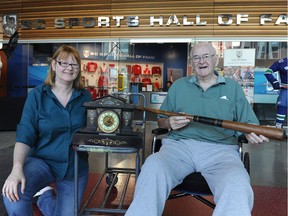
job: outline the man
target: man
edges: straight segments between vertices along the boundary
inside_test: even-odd
[[[191,121],[184,116],[159,116],[158,123],[159,127],[170,129],[168,137],[162,140],[162,146],[159,152],[151,155],[147,158],[142,168],[136,184],[134,199],[126,214],[127,216],[144,215],[154,216],[162,214],[165,203],[172,189],[182,181],[189,174],[196,171],[202,173],[213,193],[216,206],[213,216],[250,216],[253,205],[253,194],[249,176],[243,165],[238,153],[237,137],[241,133],[218,127],[210,126]],[[160,109],[175,112],[183,112],[189,114],[234,121],[257,124],[259,123],[245,96],[241,87],[238,83],[231,79],[220,76],[214,70],[218,62],[216,51],[210,43],[202,42],[194,46],[192,50],[192,57],[193,65],[196,75],[177,79],[171,87]],[[244,134],[250,143],[261,143],[268,140],[265,136],[252,134]]]
[[[277,99],[277,103],[276,107],[277,111],[276,116],[276,123],[275,127],[278,128],[282,128],[287,114],[287,103],[288,91],[287,93],[288,87],[288,80],[287,76],[288,72],[287,57],[282,59],[281,59],[273,63],[265,73],[265,76],[267,79],[271,84],[275,90],[280,89],[279,95]],[[280,83],[273,75],[274,72],[278,72],[280,76],[281,84]]]

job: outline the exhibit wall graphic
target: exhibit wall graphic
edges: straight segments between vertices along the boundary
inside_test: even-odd
[[[242,87],[245,95],[250,104],[253,106],[254,100],[254,81],[255,75],[254,77],[255,57],[255,49],[227,49],[225,50],[224,51],[224,76],[233,79],[239,83]]]

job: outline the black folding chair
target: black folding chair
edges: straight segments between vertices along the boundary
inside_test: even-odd
[[[192,173],[186,177],[180,185],[177,186],[172,190],[176,192],[172,194],[171,194],[168,199],[172,199],[179,198],[185,196],[191,196],[195,198],[210,207],[214,209],[216,205],[207,199],[203,197],[206,196],[213,196],[213,195],[206,181],[199,171],[194,173]],[[158,128],[152,130],[153,137],[152,144],[152,153],[158,152],[161,147],[162,144],[161,144],[163,136],[164,135],[168,133],[167,129]],[[243,153],[243,143],[247,143],[247,141],[244,135],[239,137],[238,141],[239,147],[239,153],[241,158],[248,173],[250,173],[250,166],[249,153],[247,152]]]

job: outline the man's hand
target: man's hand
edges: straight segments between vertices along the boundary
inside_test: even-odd
[[[187,116],[173,116],[167,119],[167,120],[170,125],[171,129],[176,130],[185,126],[190,123],[190,120],[185,117]]]
[[[259,135],[259,136],[254,133],[249,133],[251,134],[245,134],[245,136],[249,143],[253,144],[257,144],[265,142],[269,142],[269,139],[262,135]]]

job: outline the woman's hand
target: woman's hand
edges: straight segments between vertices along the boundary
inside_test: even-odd
[[[23,169],[24,163],[25,160],[30,150],[29,146],[25,144],[20,142],[16,142],[14,149],[13,158],[13,166],[12,170],[10,174],[6,180],[3,186],[2,191],[3,196],[8,198],[11,202],[13,201],[17,201],[19,200],[18,187],[19,182],[21,185],[21,193],[24,194],[25,184],[26,180]]]
[[[19,182],[21,185],[21,193],[24,193],[25,185],[26,180],[24,175],[23,168],[21,167],[13,167],[13,168],[10,174],[6,180],[2,189],[2,192],[3,196],[8,198],[10,202],[14,201],[15,202],[19,200],[18,187]]]

